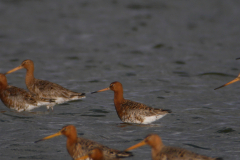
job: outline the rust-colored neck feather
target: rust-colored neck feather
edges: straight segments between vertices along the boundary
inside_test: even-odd
[[[0,74],[0,90],[2,90],[6,89],[8,85],[7,80],[5,76],[6,75]]]
[[[77,137],[78,139],[76,129],[74,133],[74,131],[69,134],[65,135],[67,138],[67,145],[66,143],[67,149],[68,151],[71,156],[73,156],[76,151],[77,141]]]
[[[122,104],[124,100],[123,93],[123,88],[121,87],[116,90],[114,90],[114,101],[115,107],[118,113],[118,115],[121,111],[122,110],[121,105]]]
[[[151,139],[148,144],[152,147],[152,152],[151,150],[152,154],[152,158],[155,159],[154,157],[156,157],[158,153],[162,150],[164,146],[161,139],[158,135],[153,135]]]
[[[33,64],[31,65],[27,65],[29,66],[25,67],[27,71],[26,73],[25,82],[27,86],[28,86],[34,83],[34,65]]]

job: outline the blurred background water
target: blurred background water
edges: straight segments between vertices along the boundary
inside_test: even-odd
[[[204,0],[198,1],[136,0],[108,0],[104,1],[92,0],[72,0],[64,1],[54,0],[50,1],[44,0],[0,0],[0,53],[1,57],[0,72],[3,73],[19,65],[26,59],[32,59],[35,64],[35,77],[57,83],[69,89],[80,92],[90,92],[108,87],[111,82],[118,81],[123,84],[125,98],[140,102],[156,108],[172,109],[173,113],[166,116],[150,125],[124,125],[117,116],[113,101],[113,92],[109,91],[92,95],[88,93],[86,99],[55,106],[53,112],[46,112],[46,108],[42,107],[31,112],[17,112],[10,110],[0,103],[0,131],[1,135],[0,144],[0,160],[27,159],[49,159],[54,160],[71,159],[66,150],[66,137],[60,137],[35,144],[34,141],[59,131],[64,125],[71,124],[75,125],[78,131],[78,135],[101,143],[110,147],[122,150],[140,141],[149,133],[157,133],[162,137],[164,144],[185,148],[198,153],[214,157],[222,157],[227,160],[238,160],[240,156],[240,139],[239,123],[240,119],[239,82],[215,91],[213,89],[233,79],[239,74],[240,62],[234,59],[239,58],[240,40],[240,1],[236,0]],[[24,80],[26,71],[21,70],[7,76],[9,84],[26,89]],[[136,160],[140,159],[145,160],[151,159],[150,147],[143,147],[132,151],[136,155],[130,159]]]

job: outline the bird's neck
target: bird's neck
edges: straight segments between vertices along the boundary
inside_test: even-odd
[[[70,136],[72,137],[67,137],[67,142],[66,146],[67,144],[67,149],[70,155],[73,156],[76,150],[77,144],[77,136]]]
[[[5,81],[0,82],[0,90],[5,90],[7,88],[8,84],[7,85],[7,80],[3,80]]]
[[[153,149],[151,150],[152,154],[152,158],[153,160],[156,159],[157,156],[160,151],[161,153],[161,149],[162,150],[164,146],[162,145],[157,145],[151,148]]]
[[[25,80],[26,85],[28,86],[34,83],[34,68],[33,67],[31,68],[27,68],[27,70]]]
[[[114,91],[114,103],[117,111],[121,109],[121,104],[123,103],[124,99],[123,94],[123,90],[117,90],[119,91]]]

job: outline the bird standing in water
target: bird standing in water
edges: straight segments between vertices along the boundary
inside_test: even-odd
[[[221,158],[213,158],[197,154],[193,152],[189,151],[185,149],[175,147],[165,146],[164,145],[162,142],[161,138],[156,134],[149,134],[144,140],[137,144],[125,150],[125,151],[129,151],[142,146],[145,145],[149,145],[152,149],[152,159],[155,160],[224,160]]]
[[[55,99],[55,104],[51,103],[53,104],[47,106],[47,109],[51,108],[53,111],[53,106],[56,104],[60,104],[68,101],[80,99],[85,98],[85,93],[79,93],[71,91],[55,83],[50,82],[45,80],[36,79],[34,76],[34,65],[33,61],[28,59],[29,60],[24,60],[21,64],[21,65],[11,70],[6,73],[7,74],[14,72],[20,69],[24,68],[27,70],[25,80],[26,85],[28,89],[31,93],[35,94],[41,98],[51,99]]]
[[[172,112],[171,111],[171,110],[166,109],[162,109],[154,108],[147,106],[144,104],[125,99],[124,100],[123,93],[123,88],[121,83],[116,81],[117,82],[112,82],[109,87],[104,89],[93,92],[91,93],[96,93],[104,91],[110,90],[114,91],[114,102],[117,113],[119,117],[123,122],[130,123],[144,124],[148,124],[161,118],[167,114]]]
[[[24,111],[29,111],[35,108],[42,106],[46,105],[44,106],[55,104],[54,99],[47,99],[41,98],[37,96],[32,94],[21,88],[16,88],[18,87],[8,85],[6,76],[5,75],[0,73],[0,96],[1,100],[8,108],[13,109],[19,112]]]
[[[42,139],[35,142],[35,143],[61,135],[65,135],[67,138],[67,143],[66,145],[68,152],[73,159],[76,159],[81,157],[87,154],[93,150],[95,148],[99,148],[101,149],[106,160],[116,159],[121,158],[131,157],[132,156],[131,152],[121,151],[116,150],[102,145],[98,143],[84,138],[78,137],[77,136],[77,132],[75,126],[71,125],[70,125],[63,127],[60,131],[52,135],[46,137]]]

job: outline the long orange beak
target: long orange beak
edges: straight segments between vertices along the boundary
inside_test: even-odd
[[[75,159],[78,160],[83,160],[91,157],[88,156],[90,155],[86,155],[84,156],[83,156],[79,158]]]
[[[105,91],[110,90],[110,88],[108,86],[107,88],[100,90],[92,92],[90,93],[92,94]]]
[[[37,141],[35,141],[35,143],[45,140],[50,139],[54,137],[62,135],[61,131],[58,132],[52,135],[46,137]]]
[[[146,140],[144,140],[142,141],[137,144],[130,147],[125,150],[125,151],[129,151],[142,146],[147,145],[148,144],[144,141]]]
[[[231,81],[221,86],[214,89],[215,90],[216,90],[225,86],[229,85],[238,81],[240,81],[240,75],[239,73],[238,77]]]
[[[5,73],[5,75],[16,71],[20,69],[24,68],[24,67],[20,65],[20,66],[17,67]]]

